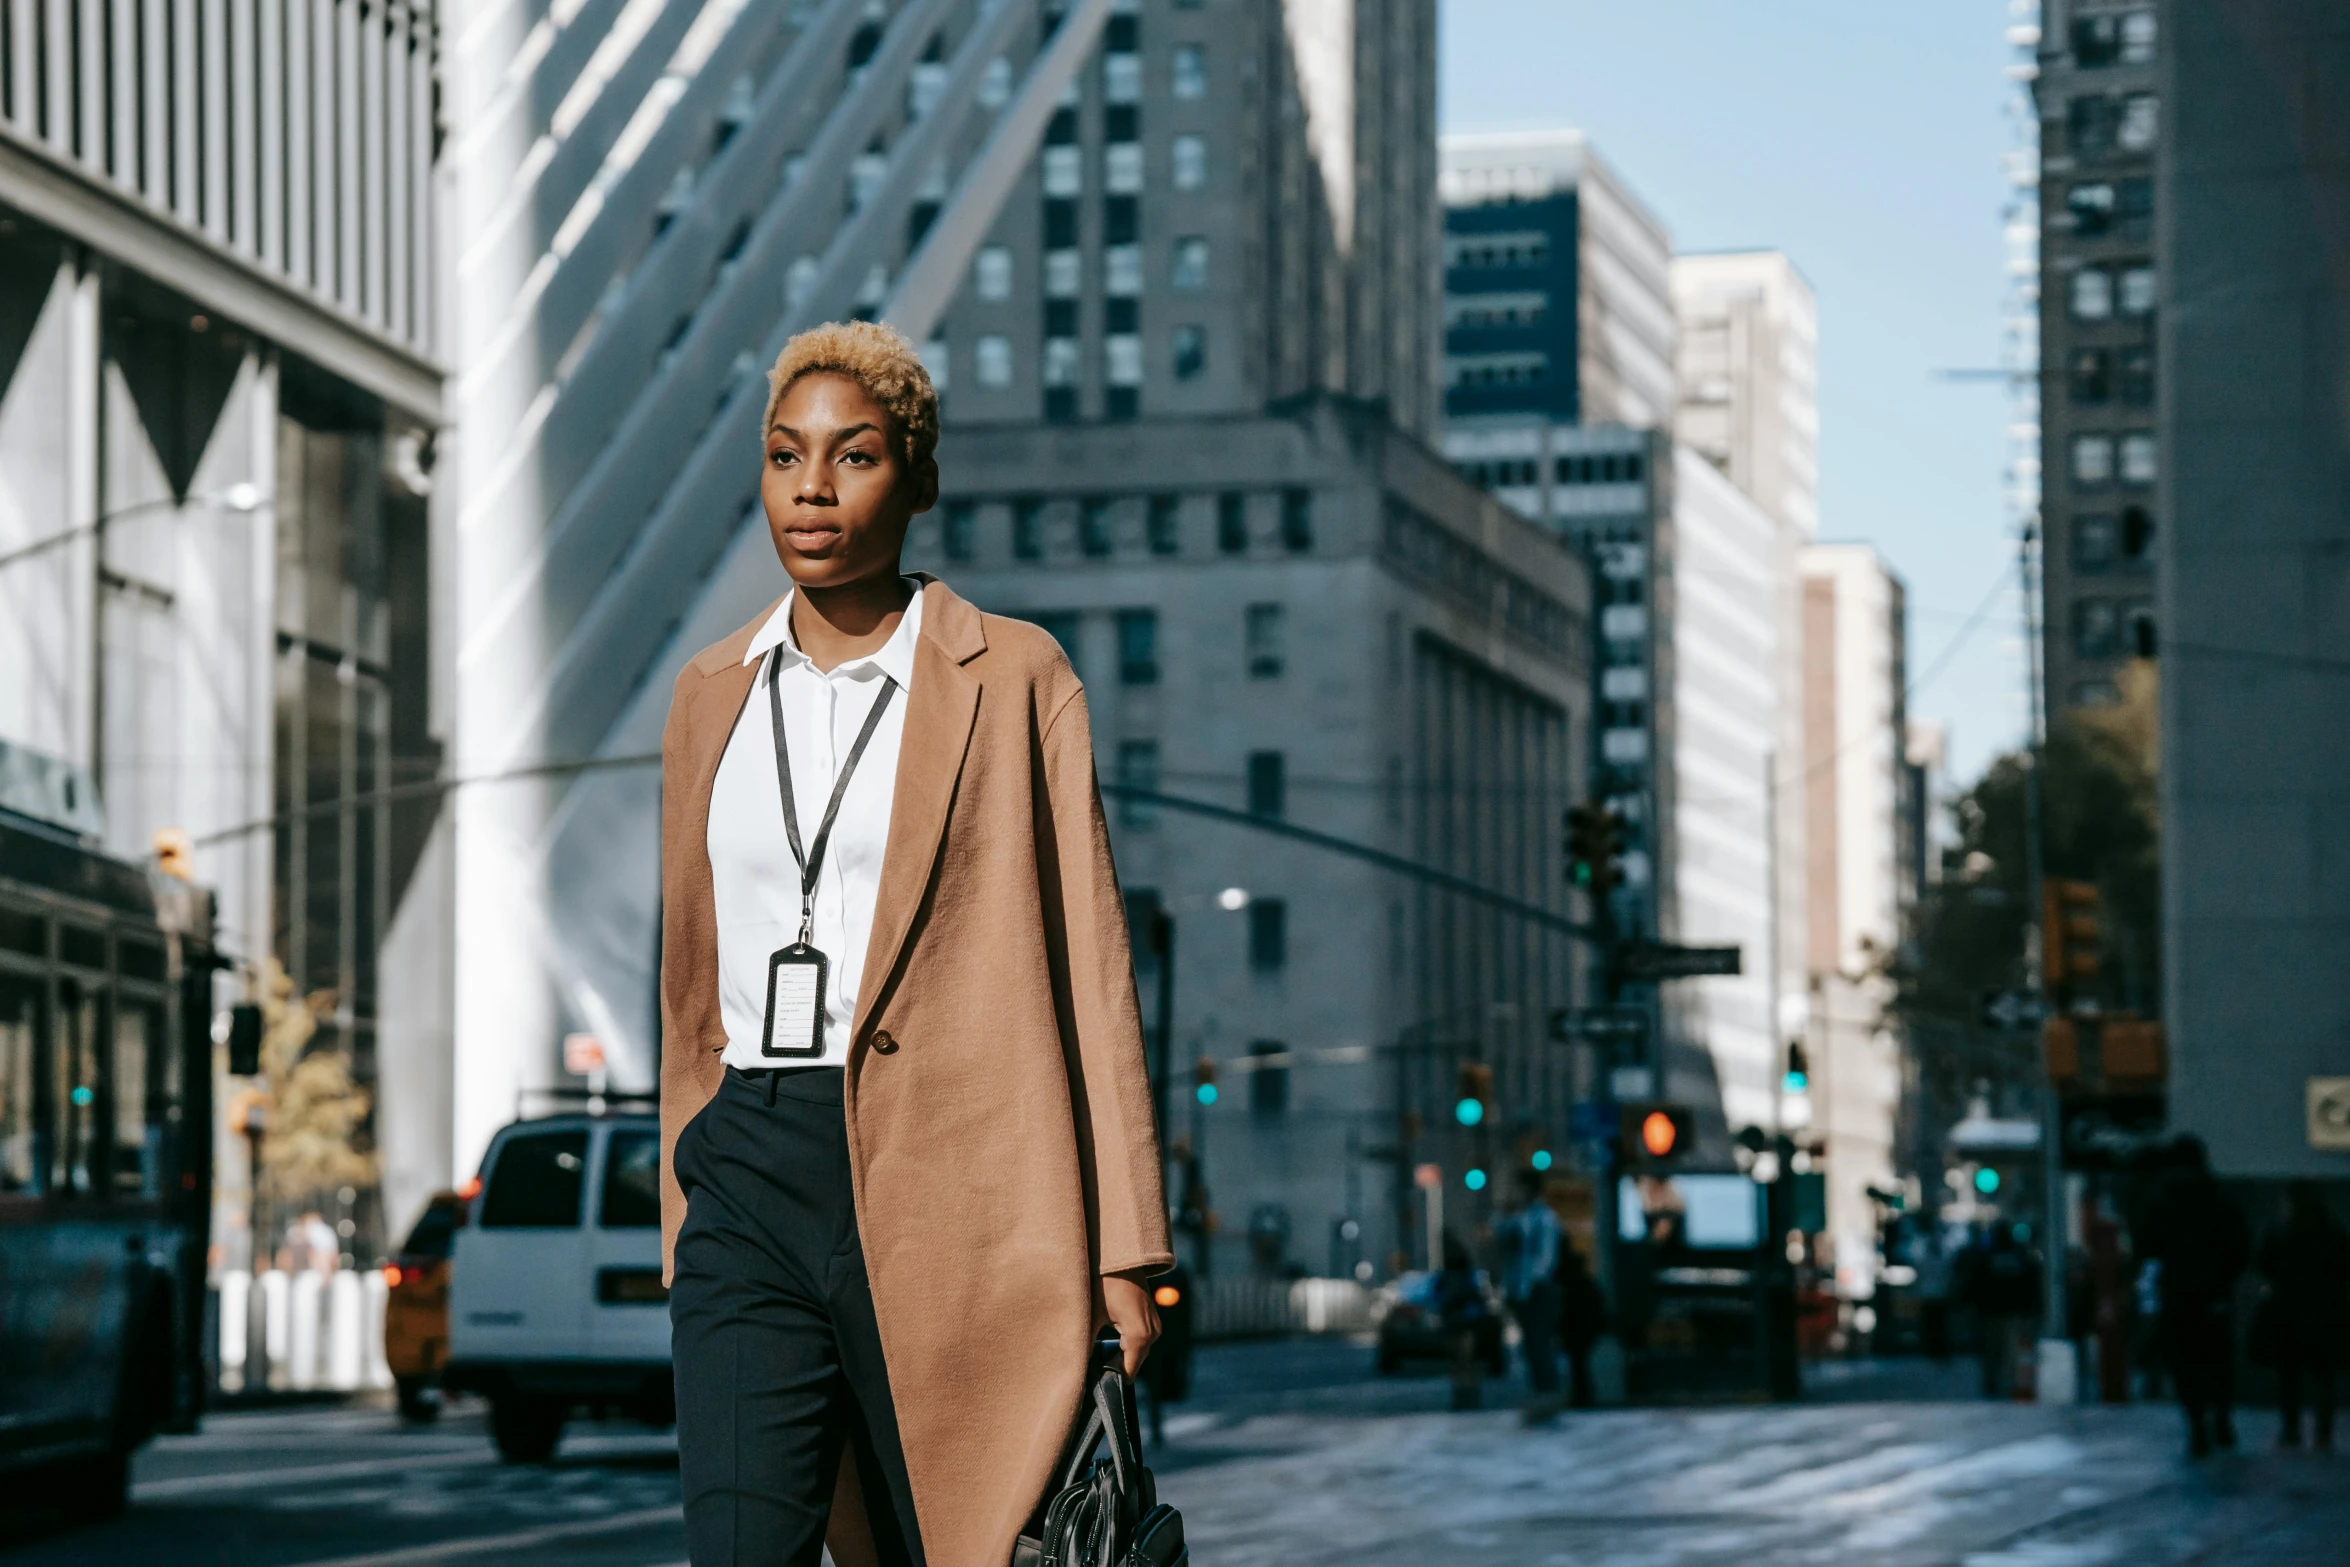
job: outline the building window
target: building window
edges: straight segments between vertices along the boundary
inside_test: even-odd
[[[2106,350],[2098,348],[2081,348],[2073,350],[2068,359],[2068,381],[2071,401],[2077,405],[2100,405],[2110,400],[2112,393],[2111,357]]]
[[[1045,252],[1043,259],[1043,274],[1044,296],[1049,300],[1075,300],[1082,292],[1082,253],[1074,248],[1062,248]]]
[[[1247,905],[1250,961],[1251,968],[1261,973],[1278,972],[1286,963],[1286,903],[1281,899],[1255,898]]]
[[[1041,560],[1044,556],[1042,518],[1043,500],[1033,497],[1023,497],[1013,502],[1013,552],[1016,559],[1027,561]]]
[[[1103,242],[1107,245],[1135,244],[1139,237],[1139,205],[1137,197],[1114,195],[1105,198],[1103,206]]]
[[[2154,202],[2154,187],[2151,178],[2139,177],[2117,182],[2118,212],[2116,231],[2120,237],[2134,241],[2151,240]]]
[[[2154,541],[2155,525],[2151,512],[2145,506],[2133,505],[2124,508],[2121,515],[2119,532],[2121,549],[2125,560],[2133,564],[2142,564],[2151,550]]]
[[[974,347],[974,369],[976,382],[984,388],[1001,388],[1009,386],[1012,380],[1013,360],[1010,338],[1002,335],[987,335],[979,338]]]
[[[1143,356],[1142,341],[1139,335],[1128,333],[1115,333],[1104,338],[1104,371],[1106,383],[1113,387],[1136,387],[1143,382]]]
[[[1055,336],[1045,339],[1043,359],[1043,381],[1047,387],[1073,387],[1079,379],[1080,351],[1078,339],[1073,336]]]
[[[949,502],[942,513],[941,532],[943,553],[950,562],[969,562],[973,558],[976,505],[968,501]]]
[[[1206,143],[1204,137],[1197,135],[1178,135],[1171,142],[1171,183],[1177,191],[1195,191],[1205,187],[1207,168]]]
[[[943,395],[950,389],[951,373],[951,352],[949,342],[944,337],[933,337],[926,341],[918,352],[918,357],[928,374],[936,393]]]
[[[2116,389],[2119,400],[2124,406],[2139,407],[2151,406],[2154,400],[2155,358],[2154,349],[2149,344],[2122,348],[2117,355]]]
[[[1074,198],[1082,195],[1082,149],[1074,145],[1046,146],[1041,153],[1042,185],[1044,193],[1048,198]]]
[[[1109,515],[1111,502],[1105,497],[1086,497],[1079,504],[1079,540],[1082,554],[1095,558],[1107,557],[1112,553],[1113,543]]]
[[[2072,524],[2072,564],[2075,571],[2085,574],[2103,573],[2111,568],[2116,555],[2117,529],[2115,517],[2107,514],[2083,514],[2075,517]]]
[[[1160,746],[1156,740],[1125,740],[1119,744],[1117,759],[1117,780],[1125,788],[1157,793],[1160,789]],[[1119,801],[1120,824],[1130,827],[1149,827],[1157,822],[1158,808],[1154,802],[1126,797]]]
[[[1140,416],[1139,387],[1132,385],[1109,385],[1105,392],[1105,417],[1112,421],[1132,421]]]
[[[1044,247],[1050,251],[1074,247],[1078,242],[1077,206],[1073,200],[1057,199],[1043,202]]]
[[[1152,685],[1159,681],[1157,649],[1158,615],[1153,609],[1119,611],[1117,617],[1117,628],[1121,683],[1129,685]]]
[[[1075,385],[1047,386],[1043,391],[1042,417],[1048,423],[1072,423],[1078,418],[1078,394]]]
[[[1198,324],[1181,324],[1173,328],[1171,335],[1171,367],[1174,380],[1185,381],[1196,379],[1205,372],[1207,342],[1205,327]]]
[[[1104,141],[1108,143],[1129,143],[1139,141],[1139,109],[1131,104],[1115,105],[1105,108],[1104,129]]]
[[[2156,58],[2157,20],[2154,9],[2144,8],[2124,12],[2121,17],[2119,60],[2125,64],[2143,64],[2152,62]]]
[[[2115,141],[2122,151],[2135,153],[2150,152],[2155,147],[2158,137],[2158,99],[2152,92],[2128,94],[2122,99],[2115,134]]]
[[[1112,296],[1105,300],[1105,331],[1112,334],[1133,334],[1139,330],[1139,300],[1131,296]]]
[[[2072,637],[2075,655],[2089,660],[2113,657],[2118,647],[2119,623],[2114,602],[2104,599],[2090,598],[2076,601],[2072,608]]]
[[[1172,51],[1172,95],[1179,100],[1196,100],[1204,97],[1207,90],[1206,52],[1204,44],[1180,44]]]
[[[1154,555],[1171,556],[1180,552],[1178,496],[1162,493],[1150,496],[1147,505],[1147,536],[1149,549]]]
[[[1186,236],[1177,240],[1174,246],[1170,282],[1172,288],[1179,291],[1199,291],[1207,288],[1209,249],[1207,238],[1199,236]]]
[[[2141,487],[2152,485],[2156,479],[2158,462],[2155,436],[2150,432],[2138,432],[2124,435],[2119,444],[2119,478],[2126,485]]]
[[[1012,86],[1012,67],[1009,58],[998,56],[989,61],[984,70],[978,93],[978,101],[981,107],[991,110],[999,109],[1009,102]]]
[[[2156,307],[2156,272],[2150,264],[2138,264],[2122,268],[2118,278],[2117,300],[2120,313],[2125,317],[2142,318],[2152,315]]]
[[[1276,820],[1283,817],[1285,809],[1285,765],[1283,753],[1276,751],[1250,752],[1247,762],[1248,807],[1250,814]]]
[[[2085,266],[2073,273],[2068,292],[2070,310],[2074,319],[2082,321],[2096,321],[2108,319],[2112,315],[2113,291],[2111,274],[2103,267]]]
[[[2120,57],[2121,35],[2120,16],[2113,11],[2074,18],[2071,25],[2071,47],[2076,66],[2082,69],[2096,69],[2114,65]]]
[[[1294,553],[1307,552],[1313,547],[1312,492],[1301,487],[1284,490],[1282,499],[1281,530],[1284,548]]]
[[[1142,148],[1138,142],[1114,142],[1104,149],[1104,186],[1107,191],[1117,194],[1133,194],[1141,192],[1144,187]]]
[[[1143,275],[1142,248],[1134,243],[1105,247],[1103,255],[1104,294],[1112,298],[1135,298],[1143,292]]]
[[[2072,98],[2067,107],[2066,147],[2077,158],[2102,156],[2111,151],[2115,137],[2118,106],[2113,98],[2104,93]]]
[[[2110,482],[2113,474],[2114,446],[2110,435],[2078,435],[2073,439],[2071,451],[2071,475],[2074,485],[2081,488],[2100,487]]]
[[[2116,186],[2110,181],[2074,184],[2067,193],[2067,207],[2073,232],[2077,237],[2092,238],[2109,234],[2115,225],[2117,202]]]
[[[1251,1062],[1249,1100],[1252,1115],[1262,1118],[1276,1118],[1286,1113],[1289,1102],[1289,1050],[1283,1042],[1257,1039],[1248,1046]]]
[[[1142,97],[1140,56],[1134,52],[1125,51],[1105,54],[1103,75],[1105,100],[1110,104],[1123,105],[1139,103]]]
[[[2155,613],[2150,600],[2137,599],[2124,602],[2120,615],[2124,653],[2129,656],[2141,659],[2153,659],[2157,652],[2157,643]]]
[[[1284,668],[1284,610],[1280,603],[1261,603],[1248,606],[1245,613],[1245,644],[1248,672],[1251,679],[1275,679],[1282,675]]]
[[[1217,506],[1218,546],[1224,554],[1237,554],[1245,552],[1248,546],[1245,497],[1242,492],[1228,491],[1218,495]]]
[[[983,247],[975,258],[973,275],[974,291],[978,298],[993,301],[1007,300],[1011,295],[1013,282],[1013,259],[1010,249],[1000,246]]]

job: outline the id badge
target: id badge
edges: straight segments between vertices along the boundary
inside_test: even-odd
[[[771,953],[761,1055],[773,1059],[804,1059],[822,1057],[824,1050],[825,995],[829,964],[825,953],[801,941]]]

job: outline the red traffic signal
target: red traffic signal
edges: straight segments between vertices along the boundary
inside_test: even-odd
[[[1670,1164],[1688,1153],[1694,1141],[1694,1115],[1686,1106],[1651,1103],[1636,1103],[1620,1105],[1618,1147],[1622,1164],[1632,1168],[1655,1167]]]

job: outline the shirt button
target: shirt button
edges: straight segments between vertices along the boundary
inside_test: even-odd
[[[876,1030],[871,1037],[872,1048],[877,1052],[884,1055],[893,1054],[898,1047],[897,1042],[887,1030]]]

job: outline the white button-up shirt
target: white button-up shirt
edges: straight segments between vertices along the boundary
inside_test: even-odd
[[[843,797],[819,873],[814,899],[812,944],[829,959],[823,1057],[771,1058],[761,1055],[770,956],[797,938],[801,916],[801,875],[789,844],[781,809],[766,668],[761,668],[725,750],[714,781],[706,840],[713,880],[725,1064],[742,1068],[845,1065],[887,840],[903,729],[912,685],[922,606],[919,583],[891,639],[875,652],[821,673],[797,645],[790,628],[796,592],[788,595],[748,645],[743,662],[753,664],[782,649],[778,685],[802,844],[811,854],[837,775],[889,677],[900,687],[867,745]]]

